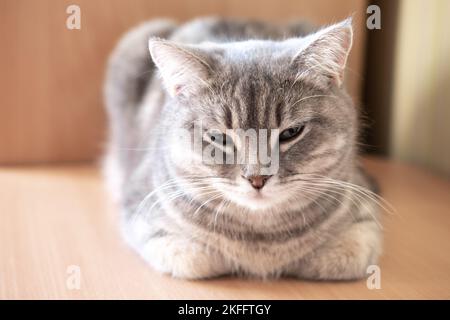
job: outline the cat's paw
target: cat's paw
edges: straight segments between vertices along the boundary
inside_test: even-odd
[[[160,272],[171,275],[172,277],[186,279],[201,279],[214,277],[227,274],[231,271],[223,257],[213,250],[208,248],[204,245],[191,240],[170,236],[149,240],[139,251],[141,255],[152,267]]]
[[[291,268],[289,273],[305,279],[324,280],[354,280],[363,278],[368,275],[367,270],[368,267],[377,263],[381,250],[381,233],[378,226],[373,222],[366,222],[352,225],[349,229],[344,232],[334,239],[306,257],[301,261]]]

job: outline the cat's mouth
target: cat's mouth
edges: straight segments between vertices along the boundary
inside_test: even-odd
[[[249,199],[253,199],[259,201],[263,201],[264,199],[268,199],[268,196],[265,194],[260,190],[254,190],[256,191],[249,192],[247,196],[248,196]]]
[[[278,188],[274,187],[274,182],[272,182],[259,189],[254,188],[246,181],[238,181],[232,184],[216,184],[216,188],[221,191],[222,195],[228,200],[236,205],[253,211],[270,209],[286,201],[286,198],[284,194],[279,192]]]
[[[268,196],[263,195],[260,193],[256,192],[249,195],[245,195],[240,198],[236,197],[234,201],[241,206],[253,210],[260,210],[272,208],[273,204],[271,200]]]
[[[277,203],[276,199],[273,195],[268,192],[264,190],[250,190],[248,191],[241,191],[226,193],[228,198],[234,203],[239,206],[252,210],[261,210],[268,209],[272,207]]]

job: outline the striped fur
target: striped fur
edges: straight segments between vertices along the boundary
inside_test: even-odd
[[[279,26],[256,22],[203,18],[178,27],[170,22],[157,20],[145,24],[129,33],[112,56],[106,84],[106,95],[111,131],[109,149],[105,163],[106,177],[122,207],[124,234],[127,241],[153,268],[176,277],[194,279],[230,274],[242,274],[265,278],[286,275],[312,279],[352,279],[364,277],[368,265],[376,263],[381,249],[381,233],[378,224],[377,198],[372,184],[357,161],[358,114],[342,84],[343,73],[352,38],[351,24],[348,20],[314,33],[311,27],[302,23]],[[193,123],[200,120],[206,129],[284,129],[301,124],[306,125],[303,133],[292,142],[281,144],[279,170],[260,191],[255,191],[243,176],[257,174],[262,167],[246,163],[217,165],[208,165],[190,160],[200,157],[190,145],[173,134],[179,127],[193,132]],[[149,39],[153,64],[149,52],[141,50]]]

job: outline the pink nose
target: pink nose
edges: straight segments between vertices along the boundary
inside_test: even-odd
[[[271,176],[269,175],[258,175],[254,176],[249,176],[247,179],[255,189],[262,189],[267,181]]]

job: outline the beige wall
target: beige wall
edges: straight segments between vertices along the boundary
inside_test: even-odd
[[[399,7],[399,15],[395,64],[395,73],[392,122],[391,154],[396,158],[422,164],[436,170],[450,175],[450,33],[450,1],[446,0],[427,1],[423,0],[402,0]]]
[[[241,0],[211,1],[191,0],[185,1],[163,0],[88,0],[69,1],[43,0],[38,1],[20,0],[0,0],[0,163],[16,163],[91,160],[101,152],[105,122],[105,118],[102,108],[101,88],[105,61],[119,35],[135,24],[151,17],[164,16],[184,20],[200,15],[219,15],[249,17],[278,21],[303,17],[319,23],[335,22],[355,12],[356,39],[349,63],[349,85],[351,93],[358,99],[359,87],[362,78],[361,69],[364,52],[364,22],[366,3],[361,0],[317,0],[313,1],[299,0],[268,1],[264,0]],[[80,31],[70,31],[65,28],[66,7],[74,2],[81,7],[82,27]]]

